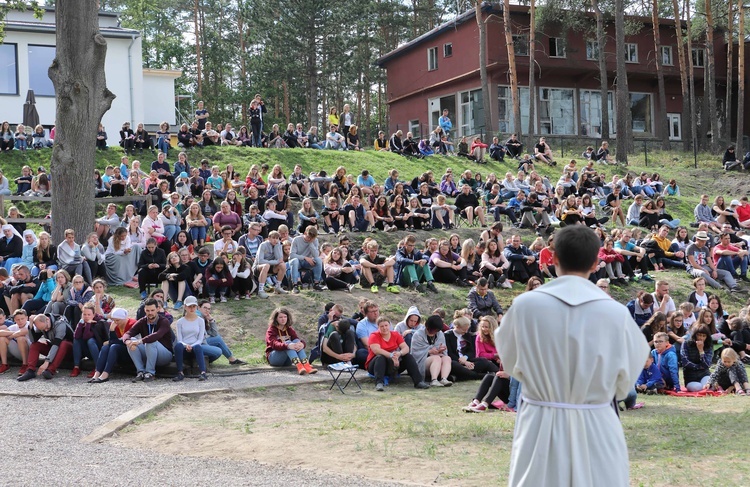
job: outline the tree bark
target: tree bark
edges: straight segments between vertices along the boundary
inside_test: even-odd
[[[675,34],[677,41],[677,52],[680,71],[681,90],[682,100],[682,118],[681,135],[683,142],[683,151],[689,151],[691,147],[690,144],[691,138],[685,135],[685,126],[691,127],[691,121],[692,113],[689,100],[690,96],[688,85],[688,74],[687,61],[685,53],[684,39],[682,25],[682,17],[678,2],[678,0],[672,0],[674,21],[675,25]],[[688,56],[692,55],[688,52]]]
[[[716,97],[716,90],[714,81],[715,77],[714,68],[715,70],[714,45],[714,25],[711,0],[705,0],[706,30],[706,66],[704,70],[704,76],[707,76],[709,113],[707,114],[711,129],[710,149],[712,153],[718,152],[720,133],[719,135],[718,125]]]
[[[684,13],[685,13],[686,25],[687,52],[686,57],[688,62],[689,101],[691,114],[690,121],[691,138],[694,146],[694,150],[697,150],[694,144],[698,144],[697,117],[696,109],[695,88],[694,66],[692,52],[692,42],[690,34],[691,29],[690,12],[690,0],[684,0],[685,4]]]
[[[504,29],[509,68],[509,76],[511,87],[511,97],[513,108],[513,123],[514,133],[517,133],[520,139],[522,133],[520,107],[517,73],[512,35],[510,15],[510,4],[509,0],[504,0],[503,17]]]
[[[609,88],[606,62],[605,47],[607,38],[604,23],[604,17],[599,4],[598,0],[592,0],[592,6],[595,12],[596,22],[596,33],[599,52],[598,55],[598,63],[600,83],[601,111],[601,125],[600,134],[602,139],[606,140],[610,137],[609,130],[608,86]]]
[[[481,0],[477,0],[475,6],[475,12],[479,35],[479,59],[482,100],[484,108],[484,132],[487,134],[485,139],[489,139],[493,135],[492,122],[492,106],[490,100],[490,93],[489,82],[487,72],[487,28],[482,15],[481,6]]]
[[[727,5],[728,9],[727,28],[727,80],[725,100],[725,120],[723,128],[723,138],[729,141],[732,139],[731,116],[732,110],[733,70],[732,62],[733,56],[733,47],[734,19],[735,13],[733,0],[728,0]],[[742,34],[738,37],[742,40]]]
[[[661,140],[661,146],[662,150],[670,150],[669,129],[669,123],[667,119],[666,98],[661,50],[658,0],[652,0],[652,27],[654,40],[657,77],[658,97],[657,123],[656,125],[659,129]]]
[[[248,85],[247,81],[246,56],[246,48],[244,26],[244,19],[245,11],[243,2],[239,0],[238,5],[237,25],[239,38],[240,75],[242,90]],[[247,96],[242,96],[241,109],[241,119],[243,125],[247,125]]]
[[[740,41],[738,44],[738,88],[737,111],[737,120],[736,149],[735,154],[744,154],[744,117],[745,83],[745,63],[744,59],[745,53],[744,39],[745,25],[745,15],[744,0],[739,0],[738,8],[739,12],[739,37]]]
[[[194,30],[196,54],[196,82],[197,80],[196,94],[198,98],[202,98],[202,71],[201,48],[201,33],[199,27],[199,6],[200,0],[194,0]]]
[[[616,126],[617,146],[616,155],[617,161],[627,165],[628,160],[629,142],[631,138],[630,113],[630,103],[627,76],[624,53],[625,53],[625,23],[624,19],[625,11],[624,0],[615,0],[616,61]]]
[[[535,120],[536,116],[535,112],[536,104],[536,82],[535,78],[536,74],[535,57],[535,37],[536,21],[535,16],[536,4],[535,0],[531,0],[530,3],[529,52],[529,81],[528,85],[529,89],[529,113],[528,134],[535,134]]]
[[[53,242],[63,242],[65,229],[74,229],[77,242],[83,242],[92,229],[95,217],[92,178],[95,165],[95,147],[90,134],[95,133],[104,113],[110,108],[115,96],[106,86],[105,65],[107,46],[106,41],[99,31],[98,2],[81,2],[59,1],[56,7],[56,56],[47,72],[56,91],[56,134],[51,163]]]

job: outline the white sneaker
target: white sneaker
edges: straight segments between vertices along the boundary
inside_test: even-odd
[[[435,379],[431,381],[430,386],[433,387],[444,387],[444,383],[443,385],[441,382],[436,379]]]
[[[284,294],[288,294],[288,291],[287,291],[280,286],[276,286],[275,288],[275,292],[282,295]]]
[[[269,298],[269,296],[264,289],[260,289],[258,292],[259,299],[260,298],[265,299]]]
[[[329,228],[328,230],[328,234],[333,234],[335,233],[333,229],[334,228]]]
[[[449,387],[453,385],[453,382],[447,379],[443,378],[440,382],[444,387]]]
[[[221,296],[220,301],[221,303],[225,303],[227,302],[227,298],[225,296]]]

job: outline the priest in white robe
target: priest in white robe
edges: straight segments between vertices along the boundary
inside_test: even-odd
[[[522,383],[522,401],[517,417],[511,457],[509,485],[535,487],[616,487],[629,485],[629,469],[627,448],[622,427],[613,402],[615,398],[622,399],[631,391],[650,351],[644,336],[626,308],[586,279],[598,263],[599,240],[589,228],[584,226],[568,226],[555,235],[555,266],[560,277],[534,290],[517,296],[496,332],[496,344],[505,371]]]

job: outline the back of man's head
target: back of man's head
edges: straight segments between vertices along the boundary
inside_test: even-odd
[[[564,228],[555,234],[555,251],[561,270],[574,273],[590,273],[593,266],[598,259],[598,254],[600,246],[599,238],[596,235],[590,228],[580,225],[572,225]]]

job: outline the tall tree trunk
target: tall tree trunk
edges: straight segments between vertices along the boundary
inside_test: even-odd
[[[731,117],[732,111],[733,69],[732,63],[733,59],[734,18],[735,13],[733,0],[728,0],[727,37],[727,80],[725,100],[725,120],[723,130],[723,138],[730,142],[732,138]],[[743,40],[742,34],[740,34],[738,39]],[[737,0],[741,2],[743,0]]]
[[[288,80],[284,80],[282,84],[283,88],[283,99],[285,122],[288,123],[292,123],[291,118],[291,112]]]
[[[535,31],[536,27],[535,10],[536,4],[535,0],[530,0],[530,16],[529,39],[529,81],[528,85],[529,91],[529,113],[528,134],[533,135],[535,132],[535,120],[536,116],[535,112],[536,104],[536,87],[535,44]]]
[[[373,139],[371,132],[371,102],[370,65],[369,61],[366,65],[364,75],[365,98],[364,103],[364,113],[359,114],[359,124],[364,127],[363,144],[369,144],[369,141]],[[369,52],[369,48],[368,50],[365,52]]]
[[[199,6],[200,0],[194,0],[194,30],[196,54],[196,77],[197,85],[196,94],[198,98],[202,98],[202,70],[201,47],[201,32],[199,28],[199,13],[200,11]]]
[[[487,28],[482,15],[481,6],[482,4],[480,0],[477,0],[475,7],[475,13],[479,34],[479,59],[482,99],[484,110],[484,124],[485,140],[491,138],[493,133],[492,124],[492,118],[493,112],[490,100],[490,91],[487,70]]]
[[[688,70],[687,66],[688,62],[685,53],[684,39],[682,25],[682,17],[679,5],[677,0],[672,0],[673,12],[675,27],[675,34],[677,41],[677,51],[680,73],[682,103],[681,128],[681,135],[683,142],[683,151],[689,151],[691,138],[686,136],[684,126],[690,127],[692,114],[689,100],[690,94],[688,86]],[[687,57],[691,56],[690,51]]]
[[[592,6],[595,12],[596,22],[596,34],[599,51],[598,56],[598,63],[600,83],[601,111],[601,139],[606,140],[610,137],[609,130],[609,120],[608,89],[609,85],[608,80],[605,50],[606,40],[607,38],[604,23],[604,17],[599,5],[598,0],[592,0]]]
[[[705,0],[706,29],[706,66],[704,70],[704,74],[707,78],[708,92],[708,102],[710,111],[707,115],[709,119],[712,134],[711,137],[710,149],[712,153],[718,152],[720,133],[719,135],[716,98],[716,89],[714,81],[715,77],[714,68],[715,70],[714,45],[714,25],[711,0]]]
[[[656,68],[657,74],[658,98],[657,122],[655,128],[658,128],[661,136],[661,146],[662,150],[670,150],[669,131],[669,122],[667,118],[666,98],[663,69],[660,37],[659,10],[659,0],[652,0],[652,22],[655,51]]]
[[[745,83],[745,44],[744,40],[745,34],[745,13],[744,0],[739,0],[738,7],[739,12],[738,59],[738,88],[737,111],[737,122],[736,147],[735,154],[744,154],[744,117]]]
[[[685,9],[684,10],[686,22],[686,28],[687,50],[686,57],[688,61],[689,100],[691,114],[690,121],[691,138],[694,146],[694,150],[697,150],[695,144],[698,144],[697,116],[695,90],[694,66],[692,52],[692,42],[690,34],[691,30],[690,11],[690,0],[684,0]]]
[[[625,62],[625,23],[624,19],[625,11],[624,0],[615,0],[616,57],[616,125],[617,145],[616,156],[618,161],[626,165],[628,161],[629,142],[631,138],[630,113],[630,104],[628,84]]]
[[[244,88],[248,85],[247,81],[246,58],[246,51],[244,27],[244,17],[245,13],[244,8],[244,3],[239,0],[238,5],[237,25],[239,38],[240,75],[242,88]],[[243,125],[247,125],[247,96],[242,96],[241,109],[241,119]]]
[[[311,16],[308,35],[307,58],[307,75],[309,83],[308,104],[307,110],[308,114],[308,120],[311,126],[316,125],[316,121],[318,110],[317,95],[318,97],[318,76],[317,53],[315,31],[316,33],[314,16]],[[325,111],[325,106],[322,110]]]
[[[105,67],[107,44],[99,29],[98,2],[80,2],[60,1],[56,7],[56,55],[48,72],[56,91],[56,134],[51,163],[51,183],[55,189],[52,193],[53,242],[63,242],[65,229],[74,229],[78,242],[83,242],[91,230],[95,216],[91,180],[95,165],[95,148],[91,141],[91,134],[95,133],[104,113],[108,111],[115,96],[106,86]]]
[[[504,0],[503,17],[504,29],[509,68],[508,72],[511,86],[511,97],[513,108],[513,132],[518,134],[520,139],[522,132],[517,73],[512,35],[510,13],[510,4],[509,0]]]

